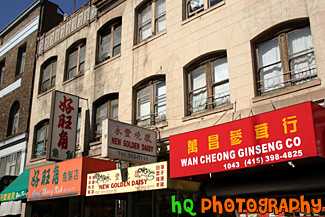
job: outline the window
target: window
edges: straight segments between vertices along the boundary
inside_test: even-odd
[[[25,69],[25,65],[26,51],[26,42],[25,44],[20,47],[19,46],[18,53],[17,66],[16,75],[23,73]]]
[[[49,120],[45,120],[36,125],[34,133],[34,143],[33,154],[33,158],[41,157],[46,155],[46,149],[48,142],[48,134]]]
[[[12,106],[9,115],[9,120],[8,125],[7,136],[13,135],[17,133],[18,133],[19,119],[19,102],[17,101],[15,101]]]
[[[200,12],[209,8],[222,2],[224,2],[224,0],[185,0],[186,2],[186,16],[187,18],[191,17]]]
[[[166,122],[166,88],[165,77],[157,80],[152,80],[145,83],[137,88],[136,89],[136,123],[138,126],[147,127],[153,126],[162,123]]]
[[[200,60],[186,68],[186,72],[188,89],[188,97],[187,101],[188,109],[188,115],[204,110],[212,109],[216,107],[230,102],[230,97],[228,69],[227,58],[225,52],[219,54],[209,58],[205,58]]]
[[[118,120],[118,94],[110,94],[110,95],[103,97],[95,103],[96,105],[96,109],[95,120],[96,124],[95,129],[95,137],[98,141],[101,137],[102,133],[102,121],[106,119]]]
[[[96,62],[101,62],[107,59],[117,55],[120,54],[121,50],[121,21],[120,21],[113,23],[111,22],[107,25],[103,26],[99,32],[99,44],[98,61]]]
[[[166,29],[166,4],[165,0],[158,0],[156,1],[152,1],[142,6],[137,10],[138,20],[138,42],[141,42],[150,37]]]
[[[21,152],[16,152],[18,153],[14,153],[5,157],[2,157],[0,163],[0,177],[8,175],[17,176],[18,176],[20,172],[21,158]]]
[[[301,28],[291,29],[281,32],[274,37],[260,43],[256,43],[257,69],[257,89],[258,95],[262,95],[271,91],[290,86],[294,86],[313,80],[317,79],[316,67],[313,46],[312,38],[309,25]]]
[[[84,72],[85,60],[85,54],[86,44],[85,40],[83,40],[81,41],[76,43],[69,48],[67,52],[67,71],[65,80],[67,80],[75,77]]]
[[[0,85],[1,87],[3,83],[3,79],[5,67],[5,60],[1,60],[3,61],[0,61]]]
[[[41,68],[41,76],[40,89],[40,93],[44,92],[51,88],[51,87],[55,86],[56,73],[57,63],[57,57],[54,57],[45,62]]]

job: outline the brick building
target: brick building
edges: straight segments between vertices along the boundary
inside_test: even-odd
[[[50,115],[51,92],[57,90],[81,97],[79,112],[76,156],[87,156],[102,159],[102,120],[111,119],[156,130],[158,137],[158,160],[169,160],[169,136],[233,121],[237,118],[243,118],[308,101],[312,101],[320,104],[324,102],[325,86],[321,81],[325,79],[324,44],[324,29],[325,2],[315,0],[280,0],[276,1],[236,0],[183,0],[179,1],[163,0],[152,1],[136,0],[97,1],[93,0],[69,17],[62,23],[41,36],[38,43],[30,127],[30,136],[28,141],[27,168],[48,164],[45,158],[47,137],[39,137],[41,133],[47,132]],[[163,213],[163,208],[151,202],[158,197],[154,191],[131,195],[127,200],[134,202],[129,207],[127,216],[143,216],[158,212]],[[229,174],[215,175],[218,179],[225,177]],[[298,192],[305,189],[301,186],[295,187]],[[243,174],[236,176],[229,176],[239,179]],[[225,179],[224,186],[230,180]],[[281,170],[282,174],[287,170]]]
[[[31,101],[33,86],[36,55],[37,38],[42,32],[46,32],[61,21],[63,16],[57,13],[58,6],[48,1],[39,1],[34,2],[20,14],[0,32],[0,124],[0,178],[7,176],[18,176],[24,169],[26,157],[29,126],[31,106]]]

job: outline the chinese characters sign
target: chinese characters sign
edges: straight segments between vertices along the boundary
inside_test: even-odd
[[[111,120],[106,120],[103,124],[103,136],[102,153],[102,157],[106,157],[117,158],[123,160],[134,162],[145,163],[151,163],[156,162],[156,153],[157,149],[156,144],[156,132],[151,130],[145,129],[137,126],[131,125],[124,123]],[[108,136],[106,135],[108,132]]]
[[[56,91],[54,91],[52,97],[51,117],[50,121],[49,142],[49,147],[47,150],[47,159],[50,160],[59,161],[66,160],[74,158],[75,150],[76,137],[77,127],[77,121],[79,101],[78,97],[68,94]]]
[[[323,140],[322,134],[325,130],[324,119],[325,121],[325,109],[314,103],[308,102],[297,105],[250,117],[236,121],[173,136],[170,137],[170,156],[171,178],[211,173],[244,168],[266,164],[270,164],[310,157],[324,157]]]
[[[148,190],[167,189],[167,162],[158,162],[160,163],[149,164],[141,166],[132,167],[128,168],[127,175],[127,180],[124,182],[122,182],[122,177],[121,170],[113,170],[104,172],[88,174],[87,181],[87,185],[86,196],[100,195],[122,193]]]
[[[28,193],[28,201],[39,200],[72,196],[85,195],[87,173],[101,171],[109,169],[115,169],[116,167],[114,162],[103,160],[82,157],[62,162],[40,167],[30,169]]]

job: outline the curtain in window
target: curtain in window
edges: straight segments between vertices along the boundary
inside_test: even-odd
[[[166,5],[165,0],[158,0],[156,3],[156,9],[155,13],[156,27],[157,28],[156,31],[157,33],[165,29],[166,29],[166,15],[165,17],[166,9]]]
[[[204,0],[190,0],[190,12],[196,11],[197,10],[203,7],[204,5]]]
[[[288,41],[290,61],[290,66],[292,73],[292,77],[293,81],[297,81],[299,82],[294,84],[299,84],[300,80],[307,79],[313,76],[316,76],[316,71],[315,60],[313,50],[313,44],[309,26],[305,28],[301,29],[288,34]]]
[[[118,120],[118,99],[114,100],[112,100],[111,103],[110,119],[114,120]]]
[[[69,62],[69,78],[72,78],[76,76],[77,65],[78,51],[73,52],[71,55],[70,53]]]
[[[200,66],[200,67],[192,71],[191,75],[192,89],[193,90],[191,99],[192,103],[192,111],[193,113],[199,111],[204,110],[206,106],[207,96],[206,79],[205,72],[205,68],[204,66]]]
[[[101,59],[102,61],[110,57],[111,43],[111,34],[107,34],[109,35],[106,35],[102,37],[101,46]]]
[[[258,48],[259,58],[259,70],[261,90],[260,90],[262,93],[277,89],[284,86],[284,82],[282,70],[282,66],[280,57],[280,53],[278,40],[277,38],[272,40],[271,40],[261,44]]]
[[[80,49],[79,65],[79,72],[84,70],[85,56],[85,46],[82,46]]]
[[[214,101],[216,106],[226,103],[230,101],[230,97],[229,80],[227,58],[223,58],[217,60],[212,63],[213,75],[213,81],[214,85],[213,89]]]
[[[166,88],[165,81],[162,81],[156,85],[156,104],[157,106],[155,110],[156,110],[156,117],[165,116],[166,114]]]
[[[120,53],[121,47],[121,28],[119,28],[115,30],[114,33],[114,37],[113,54],[114,56]]]
[[[144,88],[137,93],[138,105],[138,118],[139,120],[143,120],[149,118],[150,118],[150,86],[148,86]]]
[[[35,157],[38,157],[43,155],[44,153],[45,146],[44,141],[45,135],[46,131],[45,133],[46,128],[45,125],[43,126],[38,130],[37,135],[37,146],[35,152]]]
[[[140,15],[140,37],[141,41],[142,41],[151,36],[152,31],[151,28],[151,5],[144,9]]]
[[[102,121],[108,118],[107,115],[108,114],[107,111],[107,102],[101,105],[97,108],[97,121],[96,119],[97,129],[96,127],[97,131],[96,132],[97,136],[101,136],[102,128]]]

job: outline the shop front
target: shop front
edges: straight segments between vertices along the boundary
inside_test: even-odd
[[[325,124],[325,109],[315,103],[307,102],[227,123],[177,135],[170,136],[170,178],[189,178],[198,179],[204,175],[209,175],[209,181],[206,182],[204,190],[208,198],[212,197],[223,203],[228,199],[235,201],[239,198],[247,200],[252,199],[258,203],[260,199],[269,198],[279,206],[282,200],[296,199],[300,201],[303,195],[304,200],[325,199],[325,162],[324,158]],[[264,215],[258,214],[258,209],[247,211],[246,203],[244,203],[243,213],[239,214],[241,217],[250,216],[290,216],[305,215],[306,211],[302,212],[298,211],[293,213],[283,210],[277,214],[272,211]],[[238,212],[238,204],[235,202],[236,209]]]
[[[88,174],[87,181],[87,187],[86,194],[88,203],[85,216],[89,217],[102,216],[127,217],[165,217],[178,216],[172,212],[171,203],[171,197],[174,196],[182,200],[189,198],[196,198],[196,202],[199,202],[201,183],[181,180],[173,180],[169,179],[169,166],[167,162],[159,162],[140,166],[130,167],[126,169],[121,169]],[[191,216],[184,213],[182,216]]]
[[[84,206],[85,205],[86,185],[87,174],[100,171],[115,169],[116,167],[115,162],[83,157],[70,160],[30,169],[30,173],[27,200],[26,217],[59,217],[64,216],[68,217],[83,216],[85,211]]]

